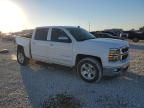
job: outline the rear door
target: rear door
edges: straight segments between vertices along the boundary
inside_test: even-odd
[[[68,65],[66,66],[71,66],[73,61],[72,62],[73,58],[73,46],[72,41],[68,34],[66,33],[64,29],[58,28],[52,28],[50,40],[50,50],[51,54],[50,56],[52,59],[54,63]]]
[[[36,30],[36,31],[31,43],[31,48],[32,58],[38,60],[42,61],[46,61],[49,60],[50,51],[49,48],[48,39],[47,41],[50,31],[49,33],[49,28],[39,28],[37,29]]]

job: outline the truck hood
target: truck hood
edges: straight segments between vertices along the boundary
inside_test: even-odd
[[[94,39],[86,40],[85,42],[90,44],[97,45],[95,44],[102,46],[112,48],[118,48],[126,46],[129,46],[128,42],[123,40],[118,39],[104,38],[98,38]]]

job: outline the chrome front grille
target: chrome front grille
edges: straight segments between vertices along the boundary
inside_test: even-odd
[[[122,48],[121,49],[121,60],[124,60],[128,58],[129,54],[129,47],[124,47]]]

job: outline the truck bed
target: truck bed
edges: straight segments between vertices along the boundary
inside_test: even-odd
[[[31,39],[29,38],[18,36],[17,38],[16,36],[16,41],[17,45],[23,46],[25,54],[26,57],[30,58],[31,56],[30,57],[31,53],[30,55],[30,49],[31,45],[30,47]]]
[[[32,38],[32,34],[24,34],[22,35],[21,36],[21,37]]]

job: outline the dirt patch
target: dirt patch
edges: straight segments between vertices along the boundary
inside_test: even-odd
[[[63,94],[58,94],[54,96],[51,96],[47,99],[45,100],[43,104],[43,108],[82,108],[82,107],[79,100],[77,100],[74,96]]]

